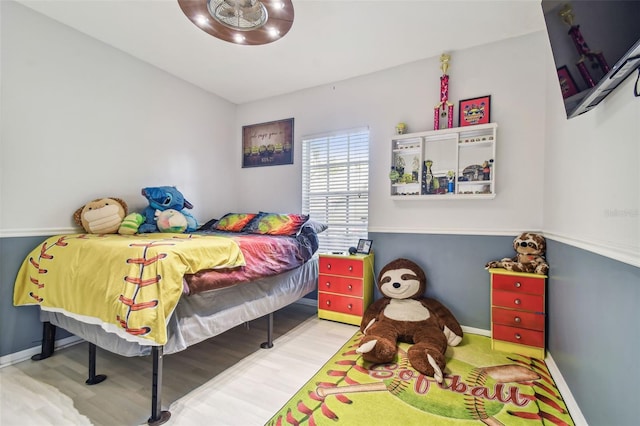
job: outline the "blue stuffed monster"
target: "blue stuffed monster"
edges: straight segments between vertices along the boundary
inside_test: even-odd
[[[194,232],[198,227],[196,219],[184,209],[192,209],[193,205],[184,198],[183,194],[174,187],[170,186],[162,186],[160,187],[148,187],[142,189],[142,195],[147,199],[149,204],[143,212],[145,219],[144,223],[139,226],[138,233],[147,233],[160,232],[157,226],[156,221],[157,211],[161,212],[170,209],[176,210],[184,215],[187,221],[187,227],[185,232]]]

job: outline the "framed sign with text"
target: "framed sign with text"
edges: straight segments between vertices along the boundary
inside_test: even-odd
[[[242,168],[293,164],[293,143],[294,118],[290,118],[281,120],[251,125],[243,126],[242,132],[243,156]]]

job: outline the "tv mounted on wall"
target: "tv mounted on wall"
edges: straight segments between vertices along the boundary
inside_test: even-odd
[[[558,71],[558,81],[564,100],[567,118],[573,118],[588,111],[597,105],[640,66],[640,1],[636,0],[588,1],[584,0],[564,1],[542,0],[543,13],[556,67]]]

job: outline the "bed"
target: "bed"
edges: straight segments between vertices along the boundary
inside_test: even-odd
[[[266,316],[268,321],[267,340],[261,347],[272,347],[273,312],[298,300],[316,288],[318,272],[318,235],[326,226],[308,220],[308,216],[259,212],[255,214],[229,214],[218,220],[208,222],[193,234],[75,234],[55,236],[47,239],[26,257],[16,279],[14,290],[14,305],[40,305],[40,319],[43,324],[42,351],[32,359],[45,359],[53,354],[56,327],[60,327],[89,342],[89,375],[86,384],[98,384],[107,377],[95,373],[96,346],[127,357],[152,355],[153,365],[150,425],[157,425],[168,421],[170,413],[161,409],[162,357],[182,350],[248,321]]]

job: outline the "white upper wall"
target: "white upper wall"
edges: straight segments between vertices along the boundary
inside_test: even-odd
[[[299,211],[301,207],[301,141],[303,136],[354,127],[369,126],[371,134],[370,167],[370,231],[481,234],[513,234],[526,230],[542,230],[542,210],[544,170],[545,69],[546,37],[542,32],[457,52],[451,52],[449,100],[455,103],[456,114],[454,123],[458,123],[457,112],[459,100],[491,94],[491,121],[498,123],[497,157],[495,164],[497,183],[497,197],[492,200],[435,200],[399,201],[390,199],[388,174],[391,160],[390,147],[396,123],[406,121],[410,132],[432,130],[433,108],[440,100],[440,61],[437,57],[329,85],[239,106],[236,130],[237,165],[241,163],[241,126],[291,117],[295,117],[295,136],[294,165],[240,169],[235,178],[241,189],[238,194],[240,207],[250,212],[261,209]]]
[[[370,231],[513,234],[525,229],[544,230],[547,236],[640,266],[640,119],[640,101],[632,96],[633,76],[591,112],[566,121],[546,33],[533,34],[451,54],[450,100],[458,104],[460,99],[492,94],[491,120],[499,124],[496,166],[497,196],[494,200],[464,201],[443,200],[395,201],[389,197],[390,142],[396,122],[405,121],[413,132],[431,129],[433,107],[439,99],[440,59],[433,58],[365,76],[237,107],[151,66],[13,2],[1,2],[1,31],[0,236],[67,232],[74,226],[71,217],[75,209],[95,197],[122,196],[134,211],[147,205],[139,191],[144,186],[174,184],[195,204],[194,214],[201,221],[232,211],[299,211],[301,203],[301,140],[304,135],[367,125],[371,134]],[[295,117],[294,165],[241,169],[241,126],[290,117]]]
[[[53,230],[67,231],[74,226],[72,215],[76,209],[94,198],[114,196],[127,200],[132,211],[141,211],[148,204],[139,192],[146,186],[176,185],[194,206],[193,214],[200,220],[206,220],[233,206],[233,188],[223,183],[238,170],[228,159],[236,152],[233,148],[235,111],[234,105],[145,63],[15,3],[2,1],[1,113],[2,123],[0,144],[0,235],[17,235],[49,233]]]
[[[640,267],[640,98],[634,97],[633,90],[638,73],[634,73],[596,107],[583,115],[567,120],[549,48],[549,66],[547,72],[546,135],[544,205],[543,227],[547,236]]]

